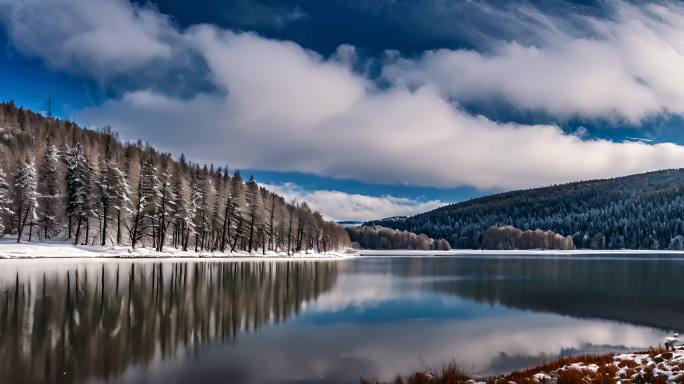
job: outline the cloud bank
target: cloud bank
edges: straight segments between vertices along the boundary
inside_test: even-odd
[[[251,33],[238,33],[210,25],[197,25],[182,29],[152,8],[133,5],[121,0],[59,0],[47,3],[36,0],[0,0],[0,17],[17,49],[42,59],[51,67],[101,79],[123,74],[135,80],[139,69],[164,71],[168,66],[189,66],[177,57],[196,57],[212,89],[182,97],[147,85],[131,86],[122,96],[78,113],[77,120],[93,125],[111,125],[126,138],[141,138],[174,153],[184,152],[194,158],[239,167],[300,172],[379,183],[448,187],[467,185],[483,188],[518,188],[676,167],[684,165],[684,147],[670,143],[618,142],[585,139],[564,132],[556,125],[527,125],[495,120],[467,112],[459,103],[500,98],[521,110],[540,110],[561,119],[576,115],[592,118],[619,119],[635,122],[655,114],[684,114],[684,8],[674,4],[637,6],[615,1],[611,19],[582,18],[583,25],[591,26],[592,37],[578,36],[552,16],[535,15],[547,25],[548,37],[535,46],[505,42],[489,51],[443,50],[427,52],[417,59],[396,57],[383,64],[382,79],[386,85],[353,70],[354,47],[344,46],[339,53],[327,58],[291,42],[267,39]]]
[[[311,208],[324,214],[326,218],[334,221],[353,220],[365,221],[394,216],[409,216],[435,209],[448,203],[438,200],[423,201],[389,195],[385,196],[371,196],[359,194],[352,194],[339,191],[325,190],[305,190],[292,183],[279,184],[281,185],[268,184],[263,186],[281,195],[288,201],[305,201]]]

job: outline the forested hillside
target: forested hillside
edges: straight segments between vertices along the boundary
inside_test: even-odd
[[[16,107],[11,103],[0,103],[0,235],[26,241],[49,239],[68,239],[77,244],[123,245],[152,247],[159,251],[169,246],[185,250],[265,252],[269,250],[291,253],[307,250],[322,252],[346,246],[350,243],[345,230],[333,222],[325,221],[319,213],[311,211],[305,203],[288,203],[281,197],[261,187],[250,177],[246,184],[238,171],[230,175],[227,167],[201,165],[186,161],[182,154],[176,162],[169,153],[160,153],[149,145],[140,143],[122,143],[109,128],[97,132],[81,128],[70,122],[44,116]]]
[[[608,249],[680,249],[684,247],[684,169],[659,171],[616,178],[578,182],[541,188],[508,192],[441,207],[435,210],[407,218],[395,218],[370,222],[364,225],[378,225],[425,234],[431,237],[447,239],[453,248],[482,248],[483,233],[490,227],[511,225],[523,230],[532,229],[550,230],[564,236],[571,235],[575,248]]]

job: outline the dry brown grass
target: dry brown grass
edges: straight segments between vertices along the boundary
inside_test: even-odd
[[[613,362],[613,354],[607,354],[605,355],[588,355],[563,358],[529,369],[515,372],[495,379],[495,384],[506,383],[509,381],[513,381],[519,384],[527,384],[536,383],[532,377],[538,373],[546,373],[555,371],[565,366],[576,363],[595,364],[601,367]],[[576,376],[574,372],[569,372],[562,380],[571,380],[572,376]],[[568,383],[591,383],[591,381],[565,381]],[[585,372],[584,376],[588,376]],[[559,376],[559,384],[561,379]]]
[[[506,375],[484,379],[473,379],[490,384],[506,384],[513,382],[520,384],[540,384],[534,378],[535,374],[542,373],[552,376],[557,384],[617,384],[618,382],[636,384],[667,384],[668,376],[655,373],[654,367],[676,371],[684,371],[684,362],[670,362],[674,354],[661,347],[651,348],[646,352],[657,365],[649,365],[643,366],[632,360],[626,360],[616,361],[613,354],[597,355],[588,355],[564,358],[543,364],[533,368],[517,371]],[[406,376],[399,376],[386,384],[464,384],[473,378],[467,375],[452,362],[444,367],[433,376],[426,371],[419,372]],[[362,379],[360,384],[382,384],[376,379]],[[674,382],[684,384],[684,374],[677,378]],[[595,372],[585,367],[593,364],[599,367]],[[576,363],[581,363],[581,367],[569,367]],[[618,377],[618,372],[622,368],[623,372]]]
[[[411,375],[405,376],[398,376],[390,383],[395,384],[464,384],[472,378],[460,370],[453,361],[445,366],[437,373],[433,375],[427,372],[417,372]],[[361,378],[361,384],[381,384],[381,382],[376,379],[369,379]]]

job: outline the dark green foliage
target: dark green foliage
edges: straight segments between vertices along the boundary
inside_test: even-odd
[[[532,229],[551,230],[564,236],[571,235],[576,248],[607,249],[663,249],[679,247],[684,242],[676,240],[678,235],[684,235],[684,169],[659,171],[617,178],[578,182],[541,188],[508,192],[450,205],[408,218],[395,218],[366,223],[365,225],[377,225],[419,233],[423,233],[431,237],[447,239],[454,248],[481,248],[483,234],[489,227],[511,225],[523,230]]]

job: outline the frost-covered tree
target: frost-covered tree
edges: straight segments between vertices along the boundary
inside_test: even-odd
[[[132,249],[145,237],[148,228],[151,228],[153,232],[152,237],[154,239],[155,222],[161,196],[160,189],[161,184],[158,175],[158,170],[151,161],[148,159],[143,161],[140,170],[138,185],[136,189],[136,195],[134,199],[131,223],[129,227],[129,237]]]
[[[158,220],[158,228],[157,232],[158,236],[157,245],[157,251],[163,251],[168,227],[172,222],[176,211],[176,206],[175,206],[177,198],[175,195],[175,191],[172,182],[172,174],[168,172],[163,172],[160,178]]]
[[[257,184],[252,175],[246,184],[247,209],[249,221],[249,229],[248,252],[251,253],[253,249],[255,230],[259,229],[263,219],[263,203],[258,184]]]
[[[83,243],[83,226],[87,243],[113,241],[110,234],[116,214],[117,243],[133,246],[149,246],[160,250],[169,245],[187,250],[190,245],[198,250],[247,251],[275,249],[295,250],[305,246],[325,247],[339,236],[339,226],[322,225],[311,210],[291,206],[262,188],[253,188],[247,197],[247,189],[238,171],[235,177],[229,177],[226,169],[189,163],[182,154],[176,162],[169,154],[157,152],[154,148],[141,142],[123,143],[108,126],[97,131],[84,129],[69,121],[45,117],[9,103],[0,103],[0,156],[7,176],[0,183],[0,233],[26,238],[26,225],[30,225],[29,238],[38,224],[42,238],[55,238],[63,234],[76,243]],[[24,171],[26,154],[37,155],[37,210],[32,208],[27,217],[23,204],[21,211],[16,209],[16,195],[26,195],[14,185],[17,174]],[[663,244],[663,230],[649,240],[651,244]],[[122,226],[129,237],[122,239]],[[291,222],[292,236],[286,237]]]
[[[13,214],[11,207],[11,201],[9,185],[7,179],[7,175],[0,165],[0,238],[1,240],[6,230],[5,222],[6,218]]]
[[[173,220],[174,222],[174,240],[173,242],[175,247],[181,247],[184,251],[187,250],[188,242],[190,233],[194,231],[194,225],[192,221],[193,213],[190,206],[189,197],[190,192],[183,178],[180,174],[176,174],[173,186],[174,206],[175,207]]]
[[[108,225],[112,210],[116,212],[117,216],[117,244],[121,243],[121,211],[127,208],[130,203],[130,190],[124,172],[118,168],[117,164],[111,160],[105,160],[101,162],[99,179],[96,182],[98,193],[98,199],[100,212],[100,216],[102,220],[101,231],[101,246],[106,244]]]
[[[54,227],[58,221],[58,216],[60,213],[61,198],[60,181],[60,154],[56,145],[52,144],[46,146],[44,153],[42,165],[39,172],[40,207],[38,215],[38,219],[43,227],[43,235],[45,239],[49,239],[54,231]]]
[[[243,179],[238,169],[234,174],[231,180],[230,195],[230,216],[235,224],[235,229],[233,232],[233,241],[231,247],[231,252],[235,251],[239,240],[244,237],[244,222],[246,203]]]
[[[192,186],[191,202],[193,214],[193,222],[195,229],[195,250],[204,250],[210,225],[209,216],[209,202],[214,191],[213,182],[207,175],[206,167],[202,170],[196,170]]]
[[[80,237],[82,225],[85,224],[88,229],[90,225],[88,221],[91,207],[91,193],[92,171],[88,162],[84,149],[79,143],[66,149],[64,158],[66,165],[66,188],[67,192],[66,211],[68,216],[69,238],[71,237],[71,233],[73,221],[76,220],[76,228],[74,244],[78,244]],[[86,230],[86,242],[88,241],[87,236],[88,230]]]
[[[21,241],[23,231],[26,225],[30,227],[28,240],[31,241],[33,225],[35,225],[37,218],[38,201],[37,180],[35,165],[34,161],[23,161],[18,164],[14,179],[14,210],[17,216],[18,230],[17,242]]]

